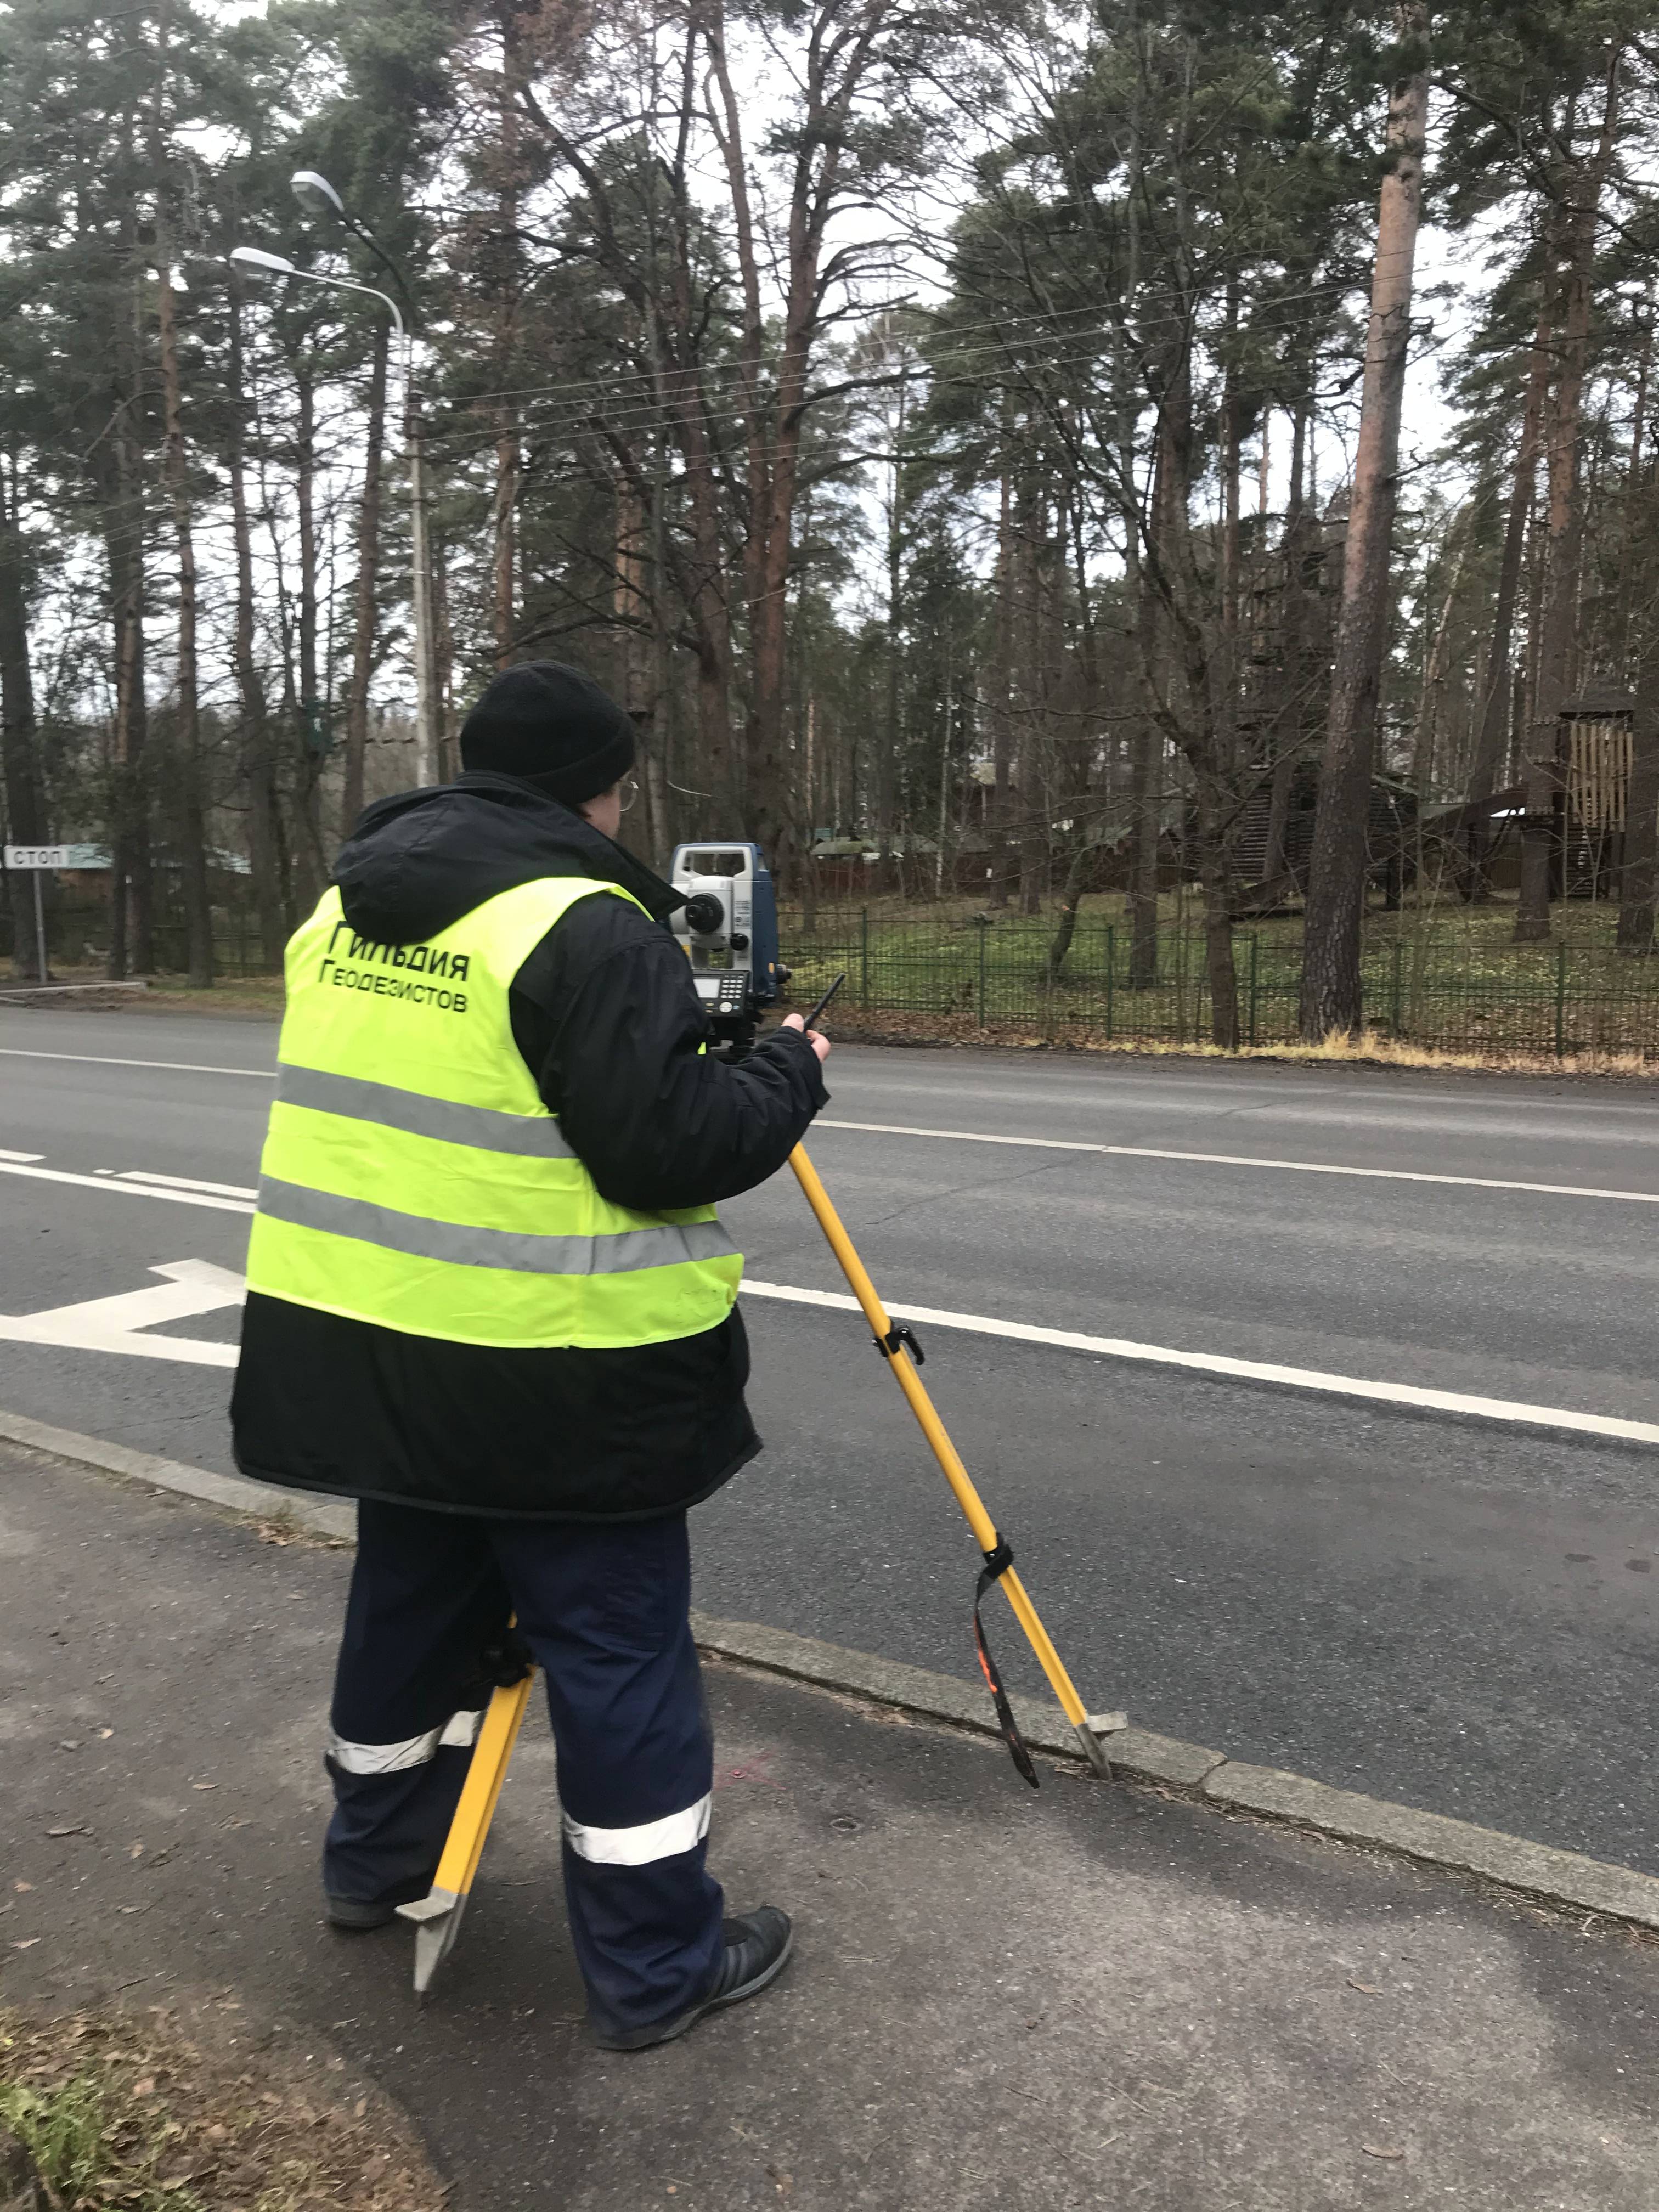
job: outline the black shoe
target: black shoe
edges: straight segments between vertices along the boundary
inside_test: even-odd
[[[392,1924],[401,1905],[428,1895],[432,1884],[430,1878],[414,1885],[404,1883],[392,1895],[373,1901],[353,1899],[325,1890],[325,1911],[329,1924],[342,1930],[356,1933],[368,1932]]]
[[[325,1893],[325,1917],[331,1927],[351,1932],[367,1932],[390,1924],[396,1917],[396,1906],[390,1902],[368,1902]]]
[[[653,2046],[683,2035],[709,2012],[738,2003],[760,1992],[777,1977],[791,1954],[793,1934],[789,1916],[775,1908],[764,1906],[750,1914],[728,1917],[723,1923],[724,1953],[713,1989],[701,2002],[665,2023],[611,2035],[595,2028],[593,2037],[602,2049],[630,2051]]]

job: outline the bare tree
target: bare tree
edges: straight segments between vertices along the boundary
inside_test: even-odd
[[[1327,739],[1322,763],[1304,928],[1300,1027],[1310,1041],[1358,1030],[1362,1017],[1359,956],[1367,868],[1367,820],[1388,613],[1400,435],[1428,106],[1427,0],[1402,0],[1397,13],[1401,72],[1391,88],[1386,138],[1388,164],[1381,191],[1358,444],[1350,508]]]

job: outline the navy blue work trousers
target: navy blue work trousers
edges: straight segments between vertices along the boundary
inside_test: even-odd
[[[480,1672],[479,1653],[503,1633],[510,1613],[544,1675],[557,1753],[566,1905],[594,2023],[611,2033],[664,2023],[700,2002],[714,1984],[721,1954],[722,1893],[704,1866],[712,1783],[712,1739],[689,1620],[690,1556],[684,1514],[635,1523],[588,1525],[459,1516],[361,1500],[359,1539],[333,1697],[328,1765],[337,1802],[325,1844],[325,1888],[352,1900],[404,1902],[430,1888],[489,1690]]]

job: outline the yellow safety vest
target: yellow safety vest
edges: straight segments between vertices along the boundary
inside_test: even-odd
[[[605,893],[635,901],[619,884],[543,878],[492,897],[426,943],[392,945],[364,939],[343,919],[338,891],[331,888],[288,945],[278,1091],[265,1141],[247,1270],[249,1290],[411,1334],[494,1346],[630,1346],[701,1334],[724,1320],[738,1293],[743,1259],[708,1206],[655,1214],[611,1205],[564,1139],[513,1040],[507,992],[526,957],[577,899]]]

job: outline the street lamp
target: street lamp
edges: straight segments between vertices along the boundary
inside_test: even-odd
[[[238,246],[228,256],[233,264],[362,294],[381,301],[391,315],[404,368],[404,440],[409,465],[411,515],[411,596],[413,606],[417,781],[425,786],[441,781],[435,726],[431,584],[421,422],[416,389],[413,336],[397,300],[386,292],[350,280],[301,269],[285,258],[254,247]],[[338,210],[356,232],[364,233],[348,216],[329,182],[315,172],[298,172],[293,180],[295,194],[310,204],[321,201]],[[368,241],[406,294],[400,273],[370,236]]]
[[[301,204],[313,212],[331,211],[344,220],[349,220],[343,201],[327,179],[313,169],[295,172],[290,180],[291,188]]]

